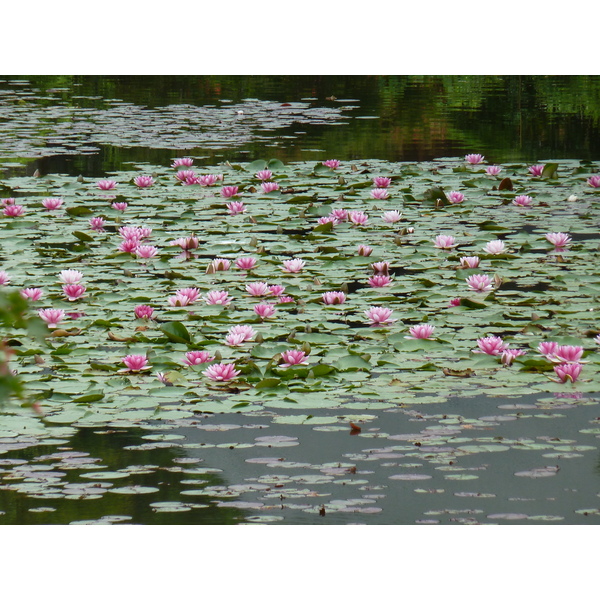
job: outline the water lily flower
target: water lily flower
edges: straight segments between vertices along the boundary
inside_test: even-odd
[[[38,312],[39,317],[46,322],[49,328],[56,328],[64,319],[65,315],[65,311],[61,309],[53,309],[40,309]]]
[[[331,215],[327,215],[327,216],[320,217],[317,221],[317,225],[322,225],[330,222],[334,225],[335,225],[339,224],[339,220],[335,218],[335,217]]]
[[[279,184],[276,182],[262,182],[261,187],[264,194],[269,193],[274,191],[279,190]]]
[[[205,300],[208,305],[221,305],[225,306],[229,305],[232,299],[226,291],[218,290],[210,290],[206,295]]]
[[[469,155],[465,155],[465,160],[469,163],[474,165],[482,163],[485,157],[480,154],[467,154]]]
[[[246,212],[247,208],[243,202],[236,201],[226,204],[227,208],[230,215],[233,216]]]
[[[221,381],[226,382],[231,380],[238,376],[241,371],[235,369],[235,365],[232,363],[220,363],[209,366],[203,373],[205,376],[214,381]]]
[[[297,273],[301,272],[305,265],[305,261],[298,259],[291,260],[287,260],[283,261],[283,267],[280,269],[284,272],[291,273]]]
[[[268,170],[264,170],[258,171],[255,175],[255,177],[262,181],[266,181],[272,178],[273,175],[271,171],[267,169]]]
[[[10,275],[5,271],[0,271],[0,285],[6,285],[10,283]]]
[[[70,269],[61,271],[59,275],[59,279],[62,283],[67,284],[75,284],[80,282],[83,277],[83,273],[77,270]]]
[[[287,368],[292,366],[301,365],[307,365],[308,363],[306,353],[300,350],[289,350],[283,352],[281,356],[281,360],[284,361],[278,366],[281,368]]]
[[[479,338],[477,342],[479,349],[472,352],[477,353],[485,353],[491,355],[499,355],[503,352],[508,349],[508,344],[502,341],[501,337],[495,336],[488,336],[483,338]]]
[[[135,252],[138,257],[145,259],[152,258],[158,254],[158,248],[154,246],[148,245],[140,245],[136,248]]]
[[[323,293],[322,298],[324,304],[328,305],[343,304],[346,300],[346,296],[344,292],[338,291],[331,291]]]
[[[175,174],[175,178],[182,182],[187,182],[190,180],[190,183],[187,184],[197,183],[196,173],[192,170],[180,170]]]
[[[242,270],[250,270],[256,267],[257,263],[257,259],[253,257],[240,257],[236,259],[235,264],[236,267]]]
[[[210,267],[214,272],[221,271],[226,271],[230,269],[231,264],[229,260],[221,258],[216,258],[211,262]]]
[[[14,205],[15,203],[15,199],[13,198],[6,198],[0,200],[0,204],[3,206]]]
[[[450,249],[457,246],[456,240],[453,236],[445,235],[437,235],[434,241],[434,247],[441,249]]]
[[[25,212],[24,206],[15,204],[11,204],[6,206],[3,210],[3,214],[6,216],[13,217],[24,216]]]
[[[368,282],[371,287],[386,287],[390,286],[393,282],[392,278],[386,275],[374,275],[369,278]]]
[[[139,240],[134,238],[130,239],[124,239],[118,247],[118,249],[122,252],[134,254],[139,246]]]
[[[117,184],[117,182],[113,180],[105,179],[107,180],[101,180],[97,182],[97,187],[102,190],[106,191],[111,190],[116,188]]]
[[[146,188],[151,187],[154,183],[154,178],[151,176],[145,176],[141,175],[143,176],[138,176],[134,178],[134,184],[138,187],[142,188]]]
[[[197,288],[184,288],[176,291],[177,295],[187,296],[190,304],[194,302],[199,298],[200,294],[200,290]]]
[[[466,268],[476,268],[479,266],[480,262],[480,258],[477,256],[468,256],[464,257],[461,257],[460,260],[461,267]]]
[[[186,306],[190,304],[190,300],[188,296],[179,294],[176,294],[167,298],[167,300],[169,305],[175,307],[179,307]]]
[[[533,165],[528,167],[529,173],[534,176],[541,176],[545,166],[544,164],[541,164],[537,165]]]
[[[387,188],[391,183],[391,179],[387,177],[384,177],[381,176],[373,178],[373,183],[376,188]]]
[[[546,358],[552,357],[559,346],[558,342],[550,341],[542,342],[538,345],[538,352]]]
[[[209,187],[214,185],[218,181],[223,178],[213,174],[209,174],[205,175],[199,177],[197,181],[201,186],[205,187]],[[223,197],[229,197],[228,195]],[[237,188],[236,191],[237,194]]]
[[[94,217],[89,220],[89,222],[91,230],[100,232],[104,231],[105,220],[101,217]]]
[[[333,170],[337,169],[340,165],[341,164],[339,160],[335,159],[331,159],[322,162],[323,165]]]
[[[139,241],[146,238],[150,237],[153,229],[142,227],[123,226],[119,228],[118,232],[120,236],[124,239],[134,239]]]
[[[588,185],[589,185],[594,188],[599,188],[600,186],[600,176],[596,175],[594,175],[587,180]]]
[[[368,221],[368,217],[363,211],[354,211],[349,211],[349,220],[355,225],[365,225]]]
[[[507,349],[502,352],[501,357],[501,361],[505,366],[509,366],[514,360],[518,356],[526,355],[526,351],[519,349]]]
[[[552,362],[568,363],[585,362],[580,360],[583,354],[583,347],[579,346],[565,345],[558,345],[552,354],[545,357]]]
[[[448,306],[450,307],[459,306],[461,305],[461,300],[463,300],[459,297],[451,299]]]
[[[489,254],[495,255],[502,254],[506,251],[504,242],[501,240],[494,240],[487,243],[484,247],[484,251]]]
[[[491,165],[487,167],[486,172],[489,175],[493,176],[497,176],[501,171],[502,170],[500,166],[495,165]]]
[[[527,207],[531,205],[533,201],[533,198],[527,195],[519,195],[513,199],[512,203],[517,206]]]
[[[246,325],[237,325],[231,327],[228,332],[229,334],[234,335],[241,335],[244,341],[251,341],[255,337],[257,333],[252,326]]]
[[[225,339],[225,344],[232,347],[238,347],[244,344],[245,339],[243,334],[239,333],[234,333],[236,334],[228,333]]]
[[[183,360],[184,364],[190,366],[194,366],[205,363],[213,361],[214,357],[209,352],[205,351],[190,351],[185,354],[185,358]]]
[[[395,223],[401,220],[402,216],[402,213],[397,210],[396,210],[384,212],[384,213],[381,218],[387,223]]]
[[[198,238],[194,236],[189,237],[182,237],[175,240],[170,241],[169,244],[171,246],[179,246],[182,250],[187,251],[193,249],[199,248],[199,242]]]
[[[481,292],[488,292],[493,290],[494,286],[493,282],[487,275],[483,274],[475,274],[465,279],[470,291]]]
[[[273,316],[276,312],[272,305],[268,304],[258,304],[253,307],[254,312],[262,319],[267,319]]]
[[[225,186],[221,189],[220,193],[222,197],[227,198],[231,198],[238,195],[238,190],[239,190],[238,186]]]
[[[66,297],[70,301],[74,301],[82,297],[86,290],[86,288],[79,284],[67,284],[62,286],[63,291]]]
[[[393,310],[385,307],[377,306],[372,306],[367,310],[363,312],[370,321],[373,326],[379,326],[388,325],[394,323],[398,319],[390,319],[393,312]]]
[[[128,208],[128,204],[125,202],[115,202],[111,204],[111,208],[112,208],[121,212],[126,212],[124,211]]]
[[[600,334],[598,334],[598,335],[594,337],[594,341],[598,344],[600,345]]]
[[[181,158],[175,158],[171,166],[175,168],[182,166],[189,167],[193,165],[193,158],[188,157],[185,157]]]
[[[334,218],[339,222],[342,222],[348,220],[348,216],[349,214],[347,209],[339,208],[335,209],[332,209],[330,216]]]
[[[409,331],[410,335],[404,337],[407,339],[433,339],[432,336],[436,327],[428,324],[421,324],[410,328]]]
[[[147,305],[139,305],[135,307],[134,312],[136,318],[141,319],[152,319],[154,311],[154,309]]]
[[[557,380],[553,380],[561,383],[565,383],[569,381],[573,383],[578,379],[581,373],[582,369],[582,365],[578,363],[562,363],[554,367],[554,372],[560,378]]]
[[[446,197],[450,203],[455,204],[461,203],[464,201],[465,197],[461,192],[455,191],[450,191],[446,196]]]
[[[148,359],[143,355],[127,355],[123,360],[123,362],[127,367],[126,371],[137,372],[150,369],[152,367],[148,363]]]
[[[289,296],[278,296],[277,299],[277,303],[281,304],[290,303],[294,303],[295,301],[295,299],[293,297]]]
[[[264,296],[269,295],[269,288],[266,282],[250,282],[245,288],[248,293],[252,296],[258,297],[259,296]]]
[[[357,254],[361,256],[370,256],[373,250],[373,248],[369,246],[362,244],[358,246]]]
[[[47,198],[42,200],[42,204],[48,211],[52,211],[57,209],[61,207],[63,203],[63,199],[54,197],[52,198]]]
[[[370,193],[370,194],[373,199],[382,200],[386,199],[390,196],[386,188],[374,188]]]
[[[269,285],[269,295],[275,296],[277,297],[282,295],[285,290],[285,286],[279,285]]]
[[[21,289],[20,293],[23,298],[28,299],[32,301],[36,301],[40,300],[43,296],[43,290],[39,288],[26,288],[22,290]]]
[[[389,275],[389,272],[390,265],[389,261],[380,261],[378,262],[370,264],[372,269],[375,274]]]
[[[557,248],[563,248],[568,245],[569,245],[572,240],[571,236],[568,234],[560,232],[554,233],[549,233],[545,235],[546,240],[551,243]]]

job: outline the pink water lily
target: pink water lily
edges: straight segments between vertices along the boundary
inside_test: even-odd
[[[437,235],[434,241],[434,247],[441,249],[450,249],[456,247],[457,245],[456,241],[454,237],[449,235]]]
[[[269,288],[267,283],[263,282],[250,282],[245,288],[248,293],[252,296],[256,297],[269,295]]]
[[[220,381],[227,382],[237,377],[242,372],[235,369],[235,364],[231,363],[217,363],[219,364],[210,365],[203,373],[205,376],[214,381]]]
[[[152,258],[157,255],[159,251],[156,246],[148,245],[138,245],[135,251],[137,257],[144,259]]]
[[[42,205],[49,211],[56,210],[61,207],[63,203],[63,199],[54,197],[52,198],[47,198],[42,201]]]
[[[448,307],[453,307],[460,306],[461,304],[462,298],[458,297],[451,299],[448,305]]]
[[[204,187],[208,187],[212,186],[218,182],[216,181],[222,180],[222,176],[220,177],[216,175],[212,174],[209,174],[201,176],[197,179],[197,183]],[[228,197],[227,195],[223,197]],[[237,187],[236,192],[237,194]]]
[[[390,318],[393,312],[393,310],[386,307],[376,306],[371,306],[369,309],[364,311],[365,316],[368,318],[373,326],[381,326],[388,325],[393,323],[398,320]]]
[[[533,201],[533,198],[527,195],[520,195],[516,197],[515,197],[512,202],[513,204],[518,206],[527,207],[531,205]]]
[[[136,251],[139,245],[139,240],[133,238],[131,239],[124,239],[118,247],[118,251],[119,250],[126,253],[135,254]]]
[[[502,170],[500,166],[495,165],[491,165],[487,167],[486,172],[489,175],[493,176],[497,176],[501,171]]]
[[[21,289],[20,293],[23,298],[33,301],[39,301],[43,296],[43,290],[39,288],[26,288],[22,290]]]
[[[552,354],[546,356],[551,362],[570,363],[581,362],[584,349],[580,346],[566,345],[558,345]]]
[[[404,336],[408,339],[433,339],[432,336],[436,327],[428,324],[421,324],[410,328],[409,331],[410,336]]]
[[[175,307],[179,307],[186,306],[190,304],[190,300],[188,296],[183,295],[179,294],[175,294],[175,295],[168,297],[167,301],[170,306]]]
[[[331,159],[322,162],[323,165],[333,170],[337,169],[340,165],[341,164],[339,160],[335,159]]]
[[[554,373],[558,376],[559,380],[553,380],[559,383],[565,383],[569,380],[572,384],[578,379],[581,373],[582,369],[582,365],[578,363],[562,363],[554,367]]]
[[[385,212],[382,216],[383,221],[387,223],[395,223],[401,220],[402,216],[402,213],[397,210],[392,210],[394,211],[389,211]]]
[[[501,362],[506,366],[510,366],[516,357],[525,355],[527,352],[520,349],[507,349],[502,352],[501,357]]]
[[[90,229],[93,231],[102,232],[104,231],[105,220],[101,217],[94,217],[89,220]]]
[[[370,192],[371,198],[379,200],[383,200],[389,198],[389,193],[386,188],[375,188]]]
[[[386,275],[374,275],[369,278],[368,282],[370,286],[375,288],[382,287],[386,287],[390,286],[393,282],[392,278]]]
[[[25,215],[25,210],[24,206],[15,204],[8,204],[3,210],[3,215],[10,217],[16,217]]]
[[[550,341],[542,342],[538,345],[538,352],[545,357],[548,358],[553,355],[556,350],[559,346],[558,342]]]
[[[125,371],[135,372],[139,372],[145,370],[151,369],[151,367],[148,363],[148,359],[143,355],[127,355],[123,360],[123,362],[127,368]]]
[[[111,208],[118,211],[123,212],[128,208],[128,204],[125,202],[115,202],[111,204]]]
[[[83,277],[83,273],[77,270],[70,269],[61,271],[59,275],[59,279],[62,283],[67,284],[75,284],[80,282]]]
[[[171,246],[179,246],[182,250],[187,251],[198,248],[199,246],[199,239],[193,235],[189,237],[182,237],[175,240],[170,241],[169,244]]]
[[[69,301],[74,301],[82,297],[86,290],[85,286],[78,284],[67,284],[62,287],[64,294]]]
[[[152,319],[154,311],[154,309],[147,305],[139,305],[135,307],[134,312],[136,318],[141,319]]]
[[[220,193],[222,197],[227,198],[231,198],[238,195],[238,190],[239,190],[238,186],[225,186],[221,189]]]
[[[384,177],[381,176],[373,178],[373,183],[376,188],[387,188],[391,183],[391,179],[387,177]]]
[[[226,204],[229,213],[232,217],[246,212],[247,208],[243,202],[237,201]]]
[[[194,302],[199,298],[200,294],[200,290],[197,288],[184,288],[177,290],[176,295],[187,296],[190,304]]]
[[[502,254],[506,252],[505,243],[501,240],[494,240],[487,243],[484,247],[484,251],[489,254],[495,255]]]
[[[278,296],[276,300],[278,304],[292,303],[296,302],[294,298],[290,296]]]
[[[181,158],[175,158],[171,166],[174,168],[177,168],[181,166],[189,167],[193,165],[193,158],[187,157],[185,157]]]
[[[154,183],[154,178],[151,176],[147,176],[141,175],[143,176],[138,176],[134,178],[134,184],[138,187],[142,188],[146,188],[151,187]]]
[[[206,351],[190,351],[185,354],[185,358],[183,360],[184,364],[190,366],[194,366],[210,362],[214,360],[214,356]]]
[[[536,176],[541,176],[545,166],[544,164],[540,164],[538,165],[533,165],[528,167],[528,170],[531,175]]]
[[[338,291],[331,291],[329,292],[325,292],[322,296],[323,303],[327,305],[332,305],[341,304],[346,301],[346,296],[344,292]]]
[[[231,266],[231,262],[227,259],[217,258],[210,263],[210,267],[214,272],[225,271],[229,270]]]
[[[242,270],[250,270],[256,267],[257,263],[257,259],[253,257],[240,257],[236,259],[235,264],[236,267]]]
[[[15,199],[13,198],[5,198],[0,200],[0,204],[3,206],[14,205],[15,203]]]
[[[306,353],[300,350],[290,350],[282,352],[281,359],[283,362],[278,366],[281,368],[286,368],[298,365],[307,365],[308,363]]]
[[[259,316],[262,320],[270,318],[275,315],[276,311],[271,304],[258,304],[253,307],[253,309],[257,316]]]
[[[305,265],[305,261],[298,259],[294,259],[288,260],[283,261],[282,266],[283,264],[281,271],[289,273],[297,273],[301,272]]]
[[[373,248],[369,246],[362,244],[358,246],[357,252],[359,256],[370,256],[373,251]]]
[[[230,304],[232,300],[227,291],[219,290],[211,290],[205,295],[205,300],[208,305],[221,305],[226,306]]]
[[[327,216],[320,217],[317,221],[317,225],[321,225],[329,223],[332,223],[335,227],[335,225],[339,224],[339,220],[335,218],[335,217],[331,215],[327,215]]]
[[[196,176],[194,171],[192,170],[180,170],[175,174],[175,178],[182,182],[186,182],[188,179],[196,181]]]
[[[446,194],[446,197],[450,203],[454,204],[458,204],[463,202],[465,198],[464,194],[460,192],[456,191],[450,191],[450,192]]]
[[[133,239],[140,241],[151,236],[152,229],[143,227],[124,226],[119,228],[118,232],[121,237],[126,240]]]
[[[491,291],[494,289],[494,285],[493,281],[487,275],[483,274],[475,274],[465,279],[468,286],[471,291],[480,292],[478,293]]]
[[[238,347],[242,345],[245,341],[244,335],[240,333],[227,333],[225,340],[225,344],[231,347]]]
[[[482,163],[485,157],[483,155],[479,154],[468,154],[466,155],[465,156],[465,161],[469,163],[474,165]]]
[[[348,218],[349,214],[347,209],[340,208],[336,208],[331,210],[330,216],[334,218],[339,222],[343,222],[348,220]]]
[[[365,225],[368,221],[368,217],[363,211],[359,211],[350,211],[348,217],[351,222],[355,225],[360,226]]]
[[[479,349],[472,352],[479,353],[485,353],[491,355],[499,355],[503,352],[508,349],[508,344],[504,342],[500,337],[496,336],[488,336],[483,338],[479,338],[477,342]]]
[[[554,233],[549,233],[545,235],[546,240],[551,243],[557,248],[563,248],[569,245],[572,240],[571,236],[568,234],[560,232]]]
[[[61,309],[53,309],[42,309],[37,312],[40,318],[46,322],[49,328],[56,328],[64,319],[65,315],[65,311]]]
[[[592,187],[595,188],[600,188],[600,176],[596,175],[594,175],[587,180],[587,184]]]
[[[268,287],[269,291],[269,295],[279,297],[277,296],[281,296],[284,292],[286,288],[281,285],[277,284],[275,285],[269,285]]]
[[[234,335],[240,335],[244,341],[251,341],[257,334],[253,327],[248,325],[237,325],[231,327],[228,332],[229,334]]]
[[[271,171],[267,169],[268,170],[262,170],[257,172],[255,175],[256,178],[262,181],[266,181],[272,178],[273,175]]]
[[[263,182],[261,185],[262,192],[266,194],[275,191],[279,190],[279,184],[276,182]]]
[[[460,260],[460,264],[462,268],[476,268],[480,265],[480,260],[478,256],[467,256],[465,257],[461,257]]]
[[[117,182],[113,180],[105,179],[106,180],[101,180],[97,182],[97,187],[101,190],[106,191],[115,189],[117,185]]]
[[[0,285],[6,285],[10,283],[10,275],[5,271],[0,271]]]

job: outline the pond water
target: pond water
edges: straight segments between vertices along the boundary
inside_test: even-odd
[[[0,196],[25,205],[25,214],[0,220],[0,269],[9,272],[14,289],[41,287],[52,305],[68,311],[68,322],[43,342],[26,331],[5,328],[29,405],[5,400],[0,418],[0,523],[281,524],[590,524],[600,519],[600,424],[597,342],[600,289],[594,257],[598,255],[598,189],[587,183],[600,169],[600,79],[596,77],[307,77],[26,77],[0,78]],[[584,348],[582,376],[576,383],[548,381],[554,367],[535,351],[540,340]],[[201,372],[181,365],[186,350],[217,352],[242,370],[243,383],[207,385]],[[215,187],[185,186],[173,176],[172,159],[192,156],[195,168],[240,186],[241,196],[223,200]],[[245,285],[263,281],[284,285],[293,303],[276,305],[276,320],[260,319],[252,312]],[[150,226],[160,256],[143,260],[115,249],[120,226]],[[188,287],[232,290],[232,306],[167,306],[166,296]],[[505,368],[496,356],[472,353],[479,337],[494,334],[527,352]],[[74,303],[61,297],[56,275],[63,269],[83,270],[88,295]],[[491,281],[485,294],[467,291],[464,279],[481,271],[460,267],[458,255],[478,254]],[[236,259],[241,252],[259,258],[256,272],[207,270],[212,259]],[[370,224],[318,223],[335,205],[369,213]],[[249,347],[222,344],[229,325],[251,324],[259,333]],[[365,308],[390,304],[399,321],[374,329],[364,317]],[[153,369],[147,374],[124,371],[120,362],[126,354],[147,354]],[[310,366],[278,367],[281,353],[292,347],[306,352]],[[379,287],[368,282],[373,261],[390,260],[390,281]],[[254,173],[268,166],[282,189],[262,194]],[[436,339],[406,339],[408,326],[434,322]],[[171,241],[196,232],[202,241],[188,258]],[[390,199],[370,196],[373,176],[390,176]],[[323,307],[321,292],[345,289],[348,303]],[[567,248],[554,248],[543,238],[547,232],[570,232]],[[159,314],[154,320],[133,319],[133,306],[151,304]],[[455,234],[459,250],[432,247],[437,234]],[[63,211],[41,212],[41,198],[63,197]],[[281,261],[299,256],[307,262],[298,272],[281,272]],[[244,200],[246,215],[227,215],[225,201]],[[138,189],[131,178],[152,173],[156,185]],[[464,154],[485,153],[485,164],[464,166]],[[96,179],[118,180],[115,192],[97,190]],[[505,241],[506,252],[482,252],[484,243]],[[382,221],[382,210],[402,209],[401,221]],[[444,194],[461,189],[465,203],[448,204]],[[355,255],[360,243],[374,245],[373,257]],[[527,166],[548,163],[543,175],[531,177]],[[531,207],[513,203],[517,195],[530,194]],[[501,177],[485,173],[486,164],[501,165]],[[90,230],[89,217],[104,219],[104,227]],[[326,159],[340,159],[340,169],[320,165]],[[124,214],[111,207],[113,201],[129,203]],[[464,296],[460,306],[448,306],[455,296]]]

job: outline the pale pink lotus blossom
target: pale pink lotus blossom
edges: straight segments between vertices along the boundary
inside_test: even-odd
[[[305,261],[298,259],[293,259],[291,260],[287,260],[283,261],[281,269],[283,272],[292,273],[297,273],[301,272],[305,265]]]
[[[62,286],[63,291],[66,297],[70,301],[74,301],[82,297],[86,290],[86,288],[79,284],[67,284]]]
[[[284,292],[286,288],[281,285],[278,284],[274,285],[269,285],[269,294],[276,297],[281,296]]]
[[[65,315],[65,311],[61,309],[53,309],[40,309],[38,312],[39,317],[46,322],[49,328],[56,328],[64,319]]]
[[[101,217],[94,217],[89,220],[89,222],[91,230],[100,232],[104,231],[105,220]]]
[[[235,369],[235,364],[231,363],[219,363],[209,366],[203,373],[205,376],[214,381],[221,381],[226,382],[231,380],[238,376],[241,372],[241,371]]]
[[[0,271],[0,285],[6,285],[10,283],[10,275],[5,271]]]
[[[460,260],[460,264],[462,268],[476,268],[480,265],[480,260],[478,256],[467,256],[465,257],[461,257]]]
[[[450,192],[446,194],[446,197],[450,203],[455,204],[461,203],[464,201],[465,197],[461,192],[455,191],[450,191]]]
[[[386,275],[374,275],[369,278],[368,282],[370,286],[375,288],[382,287],[386,287],[390,286],[393,282],[392,278]]]
[[[445,235],[437,235],[434,241],[434,247],[441,249],[450,249],[456,247],[458,244],[453,236]]]
[[[15,199],[13,198],[4,198],[6,199],[1,199],[0,202],[2,206],[14,205],[15,203]]]
[[[194,366],[207,363],[213,361],[214,357],[209,352],[205,351],[190,351],[185,354],[185,358],[183,359],[183,363],[189,366]]]
[[[359,256],[366,256],[364,257],[370,256],[373,250],[373,248],[367,245],[362,244],[358,246],[357,252]]]
[[[171,246],[179,246],[182,250],[187,251],[193,249],[199,248],[199,242],[198,238],[194,236],[189,237],[182,237],[175,240],[170,241],[169,244]]]
[[[578,379],[581,373],[582,369],[582,365],[578,363],[562,363],[554,367],[554,373],[558,376],[559,380],[553,380],[561,383],[565,383],[569,380],[572,384]]]
[[[390,318],[394,310],[385,307],[377,306],[371,306],[369,309],[364,311],[364,313],[369,320],[373,326],[381,326],[388,325],[393,323],[398,320]]]
[[[62,198],[53,197],[51,198],[47,198],[42,201],[42,205],[49,211],[56,210],[62,206],[63,202]]]
[[[546,341],[539,344],[537,349],[540,354],[547,358],[554,355],[555,352],[559,346],[558,342],[550,341]]]
[[[514,205],[524,207],[530,207],[533,201],[533,198],[527,195],[520,195],[516,197],[515,197],[512,202]]]
[[[200,290],[197,288],[184,288],[176,291],[177,295],[187,296],[190,304],[195,302],[199,298],[200,294]]]
[[[246,325],[237,325],[231,327],[227,333],[234,335],[239,335],[243,336],[243,341],[251,341],[255,337],[257,333],[252,326]]]
[[[111,204],[111,208],[113,208],[113,209],[121,212],[125,212],[129,205],[125,202],[115,202]]]
[[[250,270],[256,267],[257,263],[257,259],[253,257],[240,257],[235,260],[235,265],[238,269],[245,270]]]
[[[106,191],[115,189],[117,185],[117,182],[113,180],[105,179],[107,180],[101,180],[97,182],[97,187],[102,190]]]
[[[238,195],[238,190],[239,190],[238,186],[225,186],[221,189],[220,193],[222,197],[226,198],[230,198],[234,197]]]
[[[397,210],[392,210],[394,211],[386,211],[382,216],[383,221],[387,223],[395,223],[401,220],[402,216],[402,213]]]
[[[67,284],[75,284],[80,282],[83,277],[83,273],[77,270],[70,269],[61,271],[59,275],[59,279],[62,283]]]
[[[139,305],[135,307],[134,312],[136,318],[141,319],[152,319],[153,317],[154,309],[147,305]]]
[[[258,304],[253,307],[254,312],[262,319],[267,319],[275,315],[275,310],[271,304]]]
[[[221,271],[225,271],[229,270],[231,266],[231,262],[227,259],[221,258],[215,258],[211,263],[211,268],[216,272]]]
[[[330,215],[328,216],[334,217],[338,222],[342,222],[348,220],[348,214],[349,214],[347,209],[339,208],[335,209],[332,209]]]
[[[122,252],[134,254],[139,246],[139,241],[134,238],[129,239],[124,239],[118,247],[118,249]]]
[[[144,355],[127,355],[122,361],[127,367],[126,371],[134,372],[138,372],[152,368],[148,363],[148,358]]]
[[[43,290],[40,288],[26,288],[22,290],[21,289],[20,293],[23,298],[28,299],[32,301],[36,301],[40,300],[43,296]]]
[[[506,252],[505,243],[501,240],[493,240],[489,242],[484,246],[484,251],[489,254],[496,255],[502,254]]]
[[[428,324],[421,324],[410,328],[409,331],[410,335],[404,337],[407,339],[435,339],[431,337],[436,327]]]
[[[336,226],[339,222],[339,220],[335,218],[335,217],[331,215],[327,215],[327,216],[320,217],[317,221],[317,225],[322,225],[327,223],[331,223]]]
[[[237,201],[226,204],[228,211],[231,216],[235,216],[246,212],[247,208],[244,204],[245,203]]]
[[[255,177],[262,181],[266,181],[272,178],[273,175],[271,171],[267,169],[268,170],[264,170],[258,171],[255,175]]]
[[[4,215],[9,217],[13,217],[24,216],[25,212],[24,206],[15,204],[8,204],[3,210]]]
[[[469,154],[465,155],[465,161],[469,163],[474,165],[482,163],[485,157],[480,154]]]
[[[495,165],[491,165],[487,167],[486,172],[487,174],[492,176],[496,176],[500,173],[502,169],[500,166]]]
[[[188,296],[179,294],[175,294],[175,295],[168,297],[167,301],[170,306],[175,307],[180,307],[189,305],[190,301]]]
[[[339,160],[335,159],[331,159],[322,162],[323,165],[333,170],[337,169],[340,165],[341,164]]]
[[[171,166],[175,168],[182,166],[189,167],[193,165],[193,159],[189,157],[185,157],[181,158],[175,158]]]
[[[157,255],[159,251],[156,246],[148,245],[139,245],[135,251],[137,257],[144,259],[152,258]]]
[[[390,264],[390,261],[380,261],[371,264],[371,267],[374,273],[375,274],[389,275]]]
[[[343,304],[346,300],[346,296],[344,292],[338,291],[329,291],[331,292],[326,292],[322,294],[322,299],[324,304],[329,305]]]
[[[212,186],[223,177],[219,178],[219,176],[213,174],[209,174],[207,175],[203,175],[198,178],[198,182],[201,186],[208,187]]]
[[[594,188],[600,188],[600,176],[596,175],[594,175],[587,180],[588,185],[589,185]]]
[[[192,170],[180,170],[175,174],[175,178],[182,182],[186,182],[187,178],[195,180],[196,178],[195,172]]]
[[[232,300],[227,291],[217,290],[211,290],[205,295],[205,300],[208,305],[221,305],[225,306],[229,305]]]
[[[568,363],[581,362],[586,362],[580,360],[583,354],[584,349],[580,346],[566,345],[558,345],[552,354],[545,357],[552,362]]]
[[[139,241],[146,238],[151,237],[152,229],[144,227],[122,226],[124,227],[120,227],[118,231],[120,236],[124,239],[134,239]]]
[[[470,291],[481,292],[488,292],[494,290],[494,282],[487,275],[483,274],[475,274],[465,279]]]
[[[373,183],[376,188],[387,188],[391,183],[391,179],[387,177],[384,177],[381,176],[373,178]]]
[[[349,220],[355,225],[359,226],[366,225],[368,221],[368,216],[362,211],[355,210],[349,212]]]
[[[135,177],[133,181],[136,186],[142,188],[146,188],[151,187],[154,183],[154,178],[151,176],[146,176],[143,175]]]
[[[232,347],[238,347],[244,344],[245,339],[243,333],[227,333],[225,340],[225,344]]]
[[[389,193],[386,188],[374,188],[370,193],[370,194],[373,199],[382,200],[389,198]]]
[[[545,166],[544,164],[541,164],[537,165],[533,165],[528,167],[529,173],[534,176],[541,176]]]
[[[261,184],[262,192],[266,194],[275,191],[279,190],[279,184],[276,182],[264,182]]]
[[[572,240],[571,236],[568,234],[560,232],[554,233],[549,233],[545,235],[546,240],[551,243],[557,248],[563,248],[569,245]]]
[[[493,335],[478,339],[477,342],[479,349],[472,352],[479,353],[484,353],[495,356],[499,355],[503,352],[508,349],[508,343],[503,342],[501,338]]]
[[[198,185],[200,184],[200,177],[198,177],[194,175],[190,175],[188,174],[182,181],[185,186]]]
[[[308,363],[306,353],[300,350],[290,350],[284,351],[281,355],[281,359],[283,362],[278,366],[281,368],[286,368],[298,365],[307,365]]]
[[[252,296],[258,297],[259,296],[264,296],[269,295],[269,288],[267,283],[263,282],[250,282],[245,288],[248,293]]]
[[[519,349],[507,349],[502,352],[501,357],[501,362],[506,366],[510,366],[516,357],[525,355],[526,351]]]
[[[451,307],[460,306],[461,304],[462,299],[460,297],[456,297],[456,298],[451,299],[448,306]]]
[[[290,303],[294,303],[295,299],[293,297],[289,296],[283,296],[283,295],[277,297],[276,301],[280,304]]]

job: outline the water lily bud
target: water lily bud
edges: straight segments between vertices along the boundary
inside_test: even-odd
[[[205,274],[214,274],[215,272],[215,268],[212,262],[212,260],[207,267],[205,272],[207,273]]]
[[[249,246],[254,247],[256,247],[258,243],[258,240],[256,236],[252,236],[252,237],[249,243]]]
[[[395,245],[399,246],[403,244],[403,240],[401,236],[395,236],[393,242],[394,240]]]
[[[156,180],[158,177],[159,176],[158,173],[155,172],[151,174],[152,178]]]
[[[263,335],[259,332],[255,337],[255,341],[258,343],[262,343],[264,340]]]
[[[371,359],[371,355],[369,354],[364,354],[360,356],[360,357],[367,362],[369,362]]]
[[[78,184],[79,183],[83,183],[84,181],[84,179],[82,175],[80,174],[77,179]]]
[[[294,331],[292,331],[287,338],[288,343],[289,342],[291,342],[295,339],[296,335],[296,332]]]
[[[311,347],[309,343],[305,341],[302,345],[301,348],[302,351],[307,355],[309,355],[311,351]]]
[[[33,174],[33,177],[38,178],[41,176],[40,170],[36,169]]]
[[[578,198],[574,193],[567,198],[567,201],[573,202],[578,200]]]
[[[345,281],[340,287],[340,291],[346,294],[348,293],[349,287],[348,289],[348,285]]]
[[[298,307],[297,312],[298,314],[302,314],[305,313],[305,309],[302,307]]]
[[[315,277],[313,283],[314,281],[314,284],[318,286],[322,285],[320,280],[319,279]]]
[[[494,287],[497,288],[502,284],[502,278],[497,274],[495,274],[494,279]]]
[[[346,179],[345,181],[344,177],[340,176],[338,179],[338,182],[340,186],[342,186],[346,184]]]
[[[223,360],[222,359],[222,355],[220,351],[218,350],[217,350],[214,355],[214,358],[215,362]]]
[[[279,234],[283,234],[283,229],[281,225],[278,225],[277,230],[276,229],[278,235]]]
[[[312,327],[311,329],[310,325],[306,325],[305,328],[305,333],[312,333]]]

